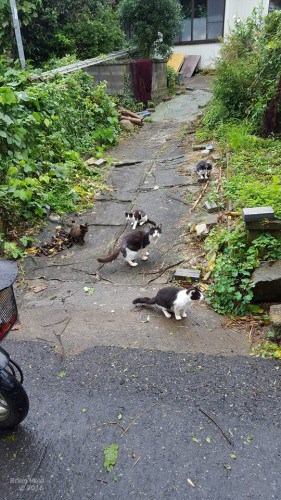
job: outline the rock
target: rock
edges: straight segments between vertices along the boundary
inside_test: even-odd
[[[202,145],[194,145],[192,149],[194,150],[192,151],[198,151],[205,150],[206,148],[206,146],[201,144]]]
[[[196,89],[190,86],[188,86],[187,85],[186,90],[190,91],[194,91]]]
[[[180,280],[195,281],[199,281],[200,279],[201,272],[200,270],[192,269],[178,268],[175,272],[172,277],[173,280]]]
[[[207,216],[204,221],[208,228],[211,228],[218,224],[218,215],[214,214],[211,214]]]
[[[214,149],[213,145],[207,145],[206,148],[206,150],[209,150],[210,152],[214,151]]]
[[[277,305],[272,305],[270,308],[270,312],[269,314],[271,326],[272,331],[274,332],[277,340],[281,342],[281,304],[275,304]]]
[[[259,268],[255,270],[251,278],[254,285],[253,291],[254,295],[252,300],[254,303],[269,302],[281,302],[281,261],[277,261],[273,263],[271,262],[264,262]]]
[[[222,158],[219,157],[221,156],[217,154],[212,154],[211,157],[213,161],[218,161]]]
[[[202,157],[204,157],[209,156],[210,152],[208,149],[204,149],[202,152]]]
[[[198,107],[198,109],[204,109],[206,106],[206,104],[199,104]]]
[[[134,125],[130,122],[132,121],[126,120],[121,120],[119,123],[122,130],[127,131],[125,132],[130,132],[134,131]]]
[[[204,223],[200,224],[199,224],[195,226],[195,231],[196,229],[197,236],[200,236],[208,234],[208,229],[206,224]]]
[[[258,221],[265,220],[265,219],[272,220],[275,218],[274,213],[274,211],[272,207],[256,207],[252,208],[242,208],[243,220],[246,222]]]
[[[61,220],[61,216],[55,213],[51,213],[49,216],[49,220],[52,222],[59,222]]]
[[[204,204],[205,207],[209,214],[210,213],[215,213],[220,211],[220,209],[218,205],[216,203],[212,202],[206,201]]]

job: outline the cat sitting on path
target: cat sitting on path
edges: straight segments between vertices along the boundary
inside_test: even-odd
[[[156,296],[152,298],[145,297],[133,299],[133,304],[146,305],[151,305],[163,311],[164,315],[168,318],[171,318],[171,312],[175,313],[175,319],[180,320],[183,318],[187,317],[186,311],[191,303],[195,301],[202,301],[204,297],[201,291],[196,287],[191,287],[187,289],[183,289],[176,286],[171,286],[160,289],[157,293]]]
[[[131,212],[125,212],[125,216],[127,220],[131,222],[132,228],[134,230],[136,229],[137,225],[142,225],[147,222],[155,226],[156,226],[156,222],[149,220],[147,214],[142,210],[135,210]]]
[[[146,247],[151,243],[156,243],[161,235],[162,229],[162,224],[158,225],[150,228],[147,232],[139,231],[135,231],[124,235],[119,245],[113,253],[106,257],[100,257],[96,260],[101,263],[106,263],[111,262],[116,259],[120,252],[121,252],[123,256],[130,266],[134,267],[138,265],[135,259],[139,251],[140,256],[143,261],[148,259],[149,252],[146,251]]]

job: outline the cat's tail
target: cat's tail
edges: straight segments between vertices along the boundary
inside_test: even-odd
[[[148,218],[146,222],[152,225],[156,226],[156,223],[153,221],[149,219]]]
[[[120,251],[120,247],[117,247],[117,248],[113,253],[106,257],[102,258],[103,257],[99,257],[98,256],[97,261],[101,263],[106,263],[111,262],[119,255]]]
[[[141,297],[143,298],[138,298],[134,299],[132,303],[135,304],[141,304],[154,305],[155,303],[155,297],[151,298],[145,297]]]

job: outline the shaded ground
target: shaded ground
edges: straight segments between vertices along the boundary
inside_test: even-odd
[[[84,247],[76,246],[53,257],[34,257],[25,262],[25,281],[16,288],[20,311],[21,328],[11,333],[3,345],[23,367],[26,375],[25,386],[30,398],[30,412],[24,424],[14,433],[1,435],[1,491],[4,499],[127,498],[171,499],[280,498],[280,451],[277,437],[280,433],[280,387],[278,364],[272,361],[249,358],[248,336],[242,330],[226,327],[224,318],[216,314],[205,303],[191,308],[188,318],[179,322],[169,320],[154,310],[132,308],[132,300],[139,295],[149,295],[168,282],[176,265],[193,267],[200,263],[200,248],[190,236],[188,225],[205,216],[200,203],[197,213],[190,210],[201,189],[193,170],[201,154],[192,152],[192,134],[187,142],[181,140],[182,124],[196,116],[211,94],[198,80],[198,89],[169,101],[169,118],[163,118],[161,106],[152,120],[135,135],[125,140],[110,154],[118,160],[136,160],[136,165],[112,167],[109,179],[111,191],[100,195],[93,209],[76,219],[91,224]],[[131,269],[120,256],[115,262],[100,266],[95,257],[108,253],[127,228],[124,222],[124,211],[133,208],[144,208],[152,220],[163,224],[161,243],[150,249],[150,259]],[[103,449],[115,441],[119,446],[117,464],[109,474],[103,470]],[[37,294],[33,288],[42,284],[46,288]],[[95,289],[87,295],[85,286]],[[49,228],[54,232],[55,224]]]

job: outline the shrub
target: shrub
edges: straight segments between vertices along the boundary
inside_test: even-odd
[[[137,46],[140,57],[151,58],[160,56],[164,58],[168,56],[171,52],[171,48],[180,29],[181,23],[181,7],[178,0],[121,0],[119,7],[119,14],[124,27],[131,35],[132,42]]]
[[[119,129],[117,114],[114,103],[105,91],[105,84],[94,87],[92,77],[83,72],[57,77],[51,81],[29,84],[20,71],[19,83],[10,81],[11,76],[9,72],[2,74],[3,85],[0,89],[0,146],[2,154],[2,162],[0,168],[0,215],[5,233],[16,225],[42,217],[51,209],[61,213],[68,210],[74,210],[78,203],[85,204],[100,186],[102,179],[100,170],[88,169],[80,156],[86,153],[101,155],[106,147],[116,142]],[[83,182],[84,177],[89,180]]]

